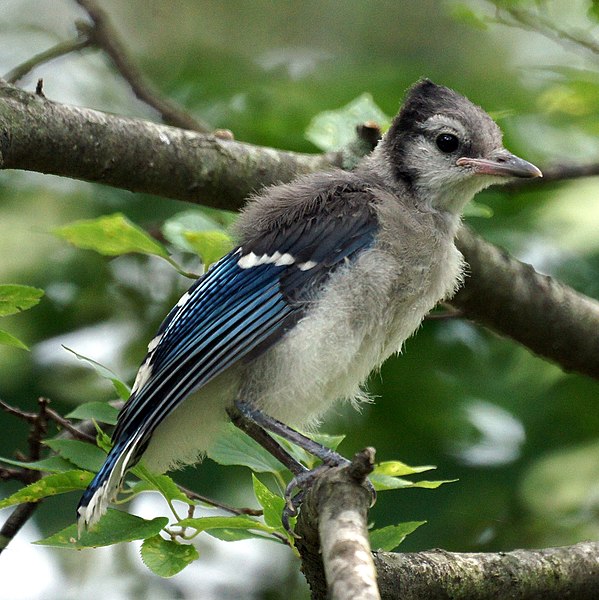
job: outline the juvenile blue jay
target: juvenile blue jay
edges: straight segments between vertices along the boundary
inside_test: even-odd
[[[450,89],[423,79],[410,90],[400,112],[374,151],[353,172],[337,171],[302,176],[290,184],[270,187],[251,199],[237,223],[238,246],[214,265],[185,293],[163,322],[137,374],[130,398],[122,410],[112,438],[114,445],[103,466],[82,497],[77,512],[82,527],[96,523],[118,491],[126,472],[143,456],[146,466],[158,472],[199,461],[227,421],[227,412],[235,405],[247,420],[269,430],[285,434],[285,425],[302,426],[313,424],[337,400],[360,401],[366,397],[361,387],[369,373],[400,348],[426,315],[439,301],[452,296],[463,278],[464,262],[453,242],[464,205],[481,189],[512,177],[541,177],[540,169],[504,150],[500,129],[482,109]]]

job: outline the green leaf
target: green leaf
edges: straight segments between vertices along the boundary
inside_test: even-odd
[[[26,462],[0,457],[0,462],[10,465],[24,468],[32,470],[41,471],[49,473],[58,473],[73,470],[75,465],[69,461],[59,456],[51,456],[47,458],[37,461]]]
[[[494,213],[493,209],[489,206],[485,204],[479,202],[471,201],[465,207],[463,213],[465,217],[491,218]]]
[[[116,376],[116,374],[106,367],[90,358],[86,357],[63,345],[63,348],[77,357],[78,359],[87,363],[95,369],[101,377],[110,381],[113,385],[118,395],[121,399],[126,401],[129,397],[131,392],[130,388]]]
[[[310,123],[306,132],[306,138],[323,151],[335,151],[343,149],[356,139],[356,127],[368,121],[374,121],[383,129],[387,128],[390,122],[390,118],[375,104],[370,94],[364,93],[345,106],[337,110],[323,112],[315,116]]]
[[[387,490],[409,488],[414,486],[413,482],[409,480],[377,473],[373,472],[369,477],[370,480],[376,491],[383,491]]]
[[[195,252],[194,248],[186,238],[185,234],[192,232],[219,231],[225,232],[226,228],[235,220],[237,214],[227,211],[219,211],[212,209],[203,208],[184,211],[175,215],[163,223],[161,230],[163,235],[169,242],[182,250],[190,252]]]
[[[436,489],[442,485],[449,483],[453,483],[459,481],[458,479],[452,479],[450,480],[446,480],[428,481],[424,480],[422,481],[414,482],[413,487],[417,488],[426,489]]]
[[[197,550],[193,545],[186,544],[184,545],[174,541],[166,540],[159,535],[145,539],[141,547],[141,558],[145,565],[154,573],[159,576],[167,578],[172,576],[178,573],[189,564],[199,557]]]
[[[80,405],[65,416],[70,419],[93,420],[110,425],[116,425],[119,410],[106,402],[89,402]]]
[[[242,529],[262,531],[270,533],[276,529],[253,518],[247,515],[239,515],[237,516],[226,516],[204,517],[185,518],[177,523],[178,526],[186,528],[188,527],[194,529],[199,533],[213,529]]]
[[[96,472],[101,468],[106,458],[106,453],[95,445],[80,440],[64,439],[52,439],[50,440],[45,440],[44,444],[59,454],[63,458],[73,463],[78,467],[87,471]]]
[[[285,507],[285,500],[272,492],[252,473],[253,490],[256,497],[263,510],[264,519],[267,525],[279,529],[282,525],[282,514]]]
[[[30,484],[19,490],[7,498],[0,500],[0,509],[10,506],[27,502],[36,502],[43,498],[60,494],[76,490],[85,490],[93,478],[93,474],[86,471],[76,470],[66,471],[66,472],[50,474],[36,482]]]
[[[175,500],[183,502],[189,505],[193,505],[196,503],[188,498],[178,487],[171,477],[164,475],[157,475],[152,473],[146,468],[139,464],[131,471],[142,480],[131,487],[133,493],[137,494],[143,491],[157,491],[163,495],[169,502]]]
[[[3,330],[0,330],[0,344],[5,345],[16,347],[20,349],[27,350],[28,352],[29,348],[23,342],[11,334]]]
[[[283,466],[268,452],[247,435],[229,423],[227,427],[207,453],[210,458],[219,464],[226,465],[240,465],[248,467],[256,472],[279,473],[285,470]]]
[[[393,477],[411,475],[421,473],[427,471],[436,469],[436,467],[427,465],[414,467],[408,465],[400,461],[383,461],[375,466],[373,474],[393,476]]]
[[[465,3],[460,2],[452,5],[450,13],[455,20],[477,29],[482,30],[486,30],[488,26],[485,20]]]
[[[588,14],[589,18],[595,21],[599,21],[599,0],[592,0],[592,2],[588,10]]]
[[[77,525],[72,525],[48,537],[33,543],[41,545],[62,548],[80,549],[85,548],[106,546],[118,543],[148,538],[157,535],[162,529],[168,525],[168,517],[158,517],[149,521],[123,511],[110,509],[92,529],[84,532],[78,537]]]
[[[211,231],[190,231],[184,232],[184,237],[191,247],[202,259],[205,268],[207,268],[226,254],[233,249],[234,245],[232,238],[223,231],[213,230]]]
[[[53,230],[54,234],[79,248],[90,249],[107,256],[115,256],[134,252],[158,256],[166,259],[170,258],[164,246],[153,239],[142,229],[130,221],[121,212],[95,219],[79,220]]]
[[[373,551],[381,550],[389,552],[392,551],[403,542],[405,538],[419,527],[427,522],[425,521],[417,521],[413,522],[406,522],[395,525],[389,526],[374,530],[370,532],[370,545]]]
[[[38,304],[45,291],[41,289],[28,286],[15,284],[0,284],[0,317],[17,313],[28,309]]]
[[[283,541],[276,537],[244,529],[223,529],[215,528],[206,531],[207,534],[220,540],[230,542],[248,539],[257,539],[277,542],[280,543],[284,543]]]

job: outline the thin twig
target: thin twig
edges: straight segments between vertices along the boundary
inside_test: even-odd
[[[232,514],[241,515],[262,516],[263,512],[262,510],[249,508],[238,508],[213,500],[195,492],[179,484],[177,484],[178,489],[184,493],[190,500],[196,500],[223,510]]]
[[[494,0],[490,0],[496,9],[494,18],[489,19],[490,21],[505,25],[522,29],[526,31],[530,31],[535,32],[569,49],[572,45],[590,52],[596,55],[599,54],[599,42],[593,38],[584,34],[581,30],[570,30],[560,27],[539,11],[534,12],[519,8],[507,8],[503,5],[499,5]]]
[[[76,0],[79,5],[87,12],[93,23],[86,31],[88,38],[108,55],[123,78],[128,82],[137,98],[149,105],[159,112],[163,121],[167,124],[187,129],[205,133],[210,131],[210,126],[195,119],[175,103],[162,96],[146,79],[140,69],[134,64],[109,19],[107,13],[100,8],[94,0]]]
[[[4,76],[5,80],[13,84],[20,80],[37,67],[54,59],[75,51],[79,51],[91,45],[91,40],[86,36],[81,34],[75,39],[60,42],[54,46],[32,57],[26,61],[15,67]]]

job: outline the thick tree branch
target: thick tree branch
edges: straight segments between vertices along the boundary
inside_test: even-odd
[[[299,173],[331,168],[333,161],[342,159],[340,155],[310,155],[274,150],[140,120],[114,116],[93,110],[57,104],[4,83],[0,81],[0,167],[35,171],[101,183],[137,192],[142,192],[234,210],[241,206],[244,198],[265,185],[289,180]]]
[[[599,587],[599,543],[583,542],[572,546],[534,550],[516,550],[511,552],[489,553],[452,553],[441,550],[413,553],[375,553],[374,558],[378,573],[378,582],[383,600],[444,600],[450,598],[454,600],[489,600],[501,598],[509,598],[521,600],[590,600],[596,598]]]
[[[61,105],[0,82],[0,167],[30,170],[92,181],[138,192],[144,192],[230,210],[238,209],[248,195],[266,185],[288,181],[298,174],[343,165],[343,154],[309,155],[264,148],[139,120],[119,117],[91,110]],[[457,240],[470,265],[470,277],[452,303],[466,316],[518,341],[539,354],[572,370],[599,378],[599,337],[599,303],[539,274],[466,231]]]
[[[578,293],[550,277],[539,274],[532,267],[513,258],[503,251],[481,239],[466,227],[462,227],[457,240],[457,245],[464,255],[469,266],[469,277],[466,284],[451,301],[452,305],[461,310],[463,315],[525,345],[539,355],[559,363],[566,370],[578,371],[599,379],[599,302]]]

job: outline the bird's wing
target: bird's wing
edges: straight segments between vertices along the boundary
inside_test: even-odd
[[[337,266],[352,258],[372,243],[377,220],[371,206],[364,208],[365,196],[361,194],[362,207],[348,210],[355,202],[349,201],[343,210],[323,211],[321,207],[297,222],[270,231],[235,249],[217,263],[190,288],[168,315],[148,348],[148,353],[139,371],[131,397],[121,412],[113,437],[114,441],[136,435],[137,456],[142,452],[155,428],[183,399],[240,360],[252,358],[272,345],[299,319],[313,293]]]

